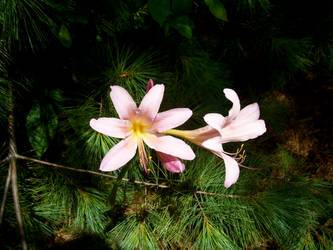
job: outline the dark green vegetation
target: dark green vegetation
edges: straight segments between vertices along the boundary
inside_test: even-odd
[[[245,249],[326,249],[333,248],[332,197],[332,184],[313,175],[314,161],[284,146],[286,132],[292,125],[292,119],[308,107],[290,105],[279,98],[280,91],[294,91],[310,86],[315,91],[329,85],[333,70],[333,7],[330,1],[231,0],[112,0],[90,1],[66,0],[0,0],[0,130],[0,186],[1,196],[4,192],[8,169],[8,161],[1,161],[9,155],[8,117],[13,109],[16,143],[18,154],[79,169],[98,171],[101,159],[118,140],[97,133],[89,127],[89,119],[101,116],[112,117],[116,115],[109,97],[110,85],[122,85],[139,102],[145,93],[146,84],[149,78],[167,86],[161,110],[177,107],[190,107],[195,115],[182,127],[195,128],[205,125],[202,116],[210,111],[226,115],[231,105],[224,97],[222,89],[230,86],[239,94],[242,106],[258,101],[268,130],[263,136],[246,143],[247,157],[246,165],[260,170],[241,169],[239,181],[228,189],[224,187],[224,162],[210,153],[191,145],[197,155],[194,161],[186,163],[186,171],[181,174],[167,173],[153,154],[152,172],[146,176],[137,156],[124,168],[109,174],[170,187],[160,188],[56,168],[21,159],[16,159],[20,202],[26,240],[30,249]],[[21,249],[21,241],[15,215],[13,199],[9,188],[0,235],[1,249]],[[224,145],[231,152],[241,145]],[[323,112],[330,114],[328,107],[323,107]]]

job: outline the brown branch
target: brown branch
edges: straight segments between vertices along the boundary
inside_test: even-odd
[[[9,159],[8,155],[7,157],[0,161],[0,165],[5,162],[9,160]]]
[[[111,175],[94,171],[90,170],[81,169],[65,166],[40,160],[24,156],[20,155],[16,155],[16,158],[25,160],[37,163],[44,165],[50,166],[58,168],[65,169],[77,172],[92,174],[94,175],[101,176],[113,179],[117,179],[119,177]],[[155,186],[161,188],[171,188],[169,187],[170,186],[153,183],[141,181],[133,180],[126,178],[121,178],[120,180],[127,182],[138,184],[141,184],[147,186]]]
[[[80,169],[66,166],[58,164],[48,162],[33,158],[20,155],[16,154],[16,158],[40,164],[57,168],[64,169],[77,172],[90,174],[109,178],[117,180],[119,178],[116,176],[90,170]],[[119,180],[126,182],[137,184],[141,185],[150,186],[167,189],[167,188],[171,188],[170,186],[166,185],[159,184],[141,181],[133,180],[126,178],[122,178]],[[235,198],[242,199],[249,198],[246,196],[232,195],[209,192],[208,192],[197,190],[199,191],[195,191],[196,194],[200,194],[212,196],[216,196],[230,198]]]
[[[17,180],[16,157],[16,145],[15,141],[14,120],[14,105],[12,89],[11,85],[9,85],[9,94],[10,112],[8,118],[9,145],[9,154],[8,156],[10,160],[9,162],[11,175],[12,189],[12,191],[14,204],[16,217],[20,234],[22,247],[23,250],[27,250],[28,249],[27,244],[25,238],[24,228],[21,210],[19,200],[19,196]]]
[[[196,192],[195,191],[194,196],[197,202],[199,207],[202,212],[204,219],[205,222],[209,221],[208,220],[208,218],[205,213],[197,196]]]
[[[99,117],[101,117],[102,113],[103,103],[103,99],[101,95],[100,105],[99,112]]]
[[[201,191],[197,191],[194,193],[198,194],[202,194],[212,196],[217,196],[229,198],[235,198],[240,199],[249,198],[246,196],[232,195],[216,193]]]
[[[5,205],[7,198],[7,196],[9,188],[11,177],[11,167],[9,166],[8,170],[8,174],[6,180],[3,196],[3,197],[0,210],[0,226],[2,223],[4,213]]]

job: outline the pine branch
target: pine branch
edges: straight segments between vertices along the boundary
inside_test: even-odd
[[[197,191],[194,193],[198,194],[202,194],[212,196],[217,196],[231,198],[241,199],[250,198],[247,196],[234,195],[230,195],[224,194],[216,193],[201,191]]]
[[[5,205],[7,198],[7,196],[9,188],[11,177],[11,167],[9,166],[8,170],[8,174],[6,180],[3,196],[3,197],[0,210],[0,226],[2,223],[3,217]],[[8,160],[8,157],[1,162],[1,163],[5,161],[6,160]]]
[[[58,168],[65,169],[77,172],[85,173],[94,175],[101,176],[113,179],[117,179],[119,177],[111,175],[98,172],[90,170],[81,169],[65,166],[58,164],[48,162],[29,157],[24,156],[20,155],[16,155],[16,158],[33,162],[48,166],[50,166]],[[138,184],[149,186],[155,186],[161,188],[170,188],[169,186],[146,182],[143,181],[131,180],[127,178],[121,178],[122,181]]]
[[[0,161],[0,165],[9,160],[9,159],[8,155],[7,157]]]
[[[90,170],[81,169],[70,167],[41,160],[16,154],[15,158],[37,163],[40,164],[53,167],[58,168],[64,169],[77,172],[90,174],[109,178],[117,180],[119,176],[115,176],[98,172]],[[126,182],[142,185],[147,186],[151,186],[166,189],[171,188],[170,186],[148,182],[141,181],[128,179],[129,178],[122,178],[119,180]],[[212,196],[217,196],[229,198],[246,199],[250,197],[246,196],[232,195],[216,193],[208,192],[198,190],[193,193],[198,194],[202,194]]]
[[[205,213],[197,196],[195,192],[194,195],[194,196],[197,202],[199,207],[202,212],[204,219],[205,222],[209,221],[208,220],[208,218]]]
[[[9,166],[9,170],[11,173],[12,190],[16,217],[19,229],[21,240],[22,248],[23,250],[27,250],[28,249],[27,244],[25,238],[24,228],[19,200],[18,186],[17,182],[16,155],[16,147],[14,127],[14,113],[13,115],[14,108],[13,95],[11,85],[9,87],[9,91],[10,113],[8,119],[9,142],[9,160],[10,158]],[[7,185],[7,180],[6,183]]]

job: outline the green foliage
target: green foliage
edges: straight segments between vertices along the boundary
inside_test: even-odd
[[[170,11],[170,0],[148,0],[148,8],[151,14],[155,21],[157,21],[161,26],[164,23],[171,12]]]
[[[138,248],[147,249],[158,249],[158,245],[150,227],[145,220],[141,221],[134,216],[129,216],[126,220],[119,224],[111,231],[111,235],[117,240],[122,248],[127,248],[134,249]]]
[[[252,13],[258,12],[258,11],[262,10],[268,14],[272,7],[272,5],[270,2],[270,0],[241,0],[243,1],[239,1],[239,6],[241,10],[247,10],[251,12]]]
[[[214,16],[219,19],[224,21],[228,21],[227,14],[225,8],[223,4],[220,0],[205,0],[206,5],[210,8],[209,9]]]
[[[37,46],[41,46],[47,40],[46,31],[48,31],[47,25],[53,28],[53,23],[49,16],[46,13],[46,7],[43,2],[35,0],[26,0],[22,1],[18,0],[8,0],[6,1],[1,1],[0,6],[1,13],[3,38],[4,38],[10,48],[18,47],[23,48],[27,48],[36,49]]]
[[[150,51],[137,55],[135,50],[126,48],[121,49],[117,48],[115,52],[111,56],[112,60],[108,68],[105,73],[106,83],[108,89],[110,84],[115,85],[126,86],[126,88],[138,104],[140,102],[145,93],[146,85],[149,79],[153,79],[168,80],[167,75],[168,74],[162,73],[158,65],[161,60],[159,56]]]
[[[172,4],[172,8],[175,13],[187,13],[191,12],[192,6],[192,0],[174,0],[170,3]]]
[[[192,7],[192,2],[188,0],[179,0],[175,1],[167,0],[160,1],[154,0],[148,0],[148,8],[154,20],[164,27],[165,32],[166,36],[169,32],[169,28],[173,28],[179,32],[179,34],[189,39],[192,38],[192,30],[194,29],[195,25],[191,18],[188,16],[191,11]]]
[[[273,131],[277,133],[281,133],[282,132],[287,128],[288,124],[287,122],[289,117],[290,117],[291,113],[290,109],[285,104],[273,99],[272,96],[268,96],[265,100],[262,101],[261,106],[261,112],[265,120],[266,124],[269,124],[270,127],[272,127]]]
[[[72,39],[69,31],[65,25],[63,24],[62,24],[59,31],[58,36],[59,39],[62,44],[67,48],[69,48],[70,47],[72,43]]]
[[[84,188],[80,187],[72,177],[67,176],[62,173],[57,171],[48,173],[42,169],[34,167],[34,169],[40,170],[40,173],[35,172],[35,177],[28,180],[32,186],[38,184],[38,188],[29,189],[34,200],[34,211],[36,215],[53,224],[55,229],[60,226],[65,226],[69,227],[75,232],[85,232],[102,234],[107,222],[107,217],[104,215],[108,209],[105,202],[107,195],[104,193],[93,188],[88,187]]]
[[[194,28],[194,24],[192,20],[187,16],[176,16],[176,17],[172,19],[169,21],[169,25],[175,29],[183,36],[189,39],[192,37],[192,29]]]
[[[272,40],[272,53],[273,57],[272,60],[276,61],[288,69],[291,73],[299,71],[306,71],[309,67],[313,65],[313,63],[310,57],[309,52],[312,48],[312,44],[311,40],[307,38],[299,39],[276,38]],[[280,58],[284,61],[279,62],[278,58]],[[280,56],[283,55],[283,57]]]
[[[44,105],[38,104],[40,103],[35,103],[31,108],[27,116],[26,123],[27,134],[30,142],[36,153],[38,157],[41,157],[48,147],[50,142],[53,138],[55,134],[58,123],[57,115],[52,105],[48,104]]]
[[[6,79],[2,78],[0,78],[0,122],[3,122],[7,120],[9,108],[9,101],[8,99],[9,95],[8,86],[8,82]]]
[[[198,236],[198,237],[193,246],[196,249],[242,249],[235,245],[229,237],[219,230],[213,225],[208,220],[204,220],[202,224],[202,230]]]
[[[6,44],[3,40],[0,40],[0,72],[5,73],[7,72],[7,67],[10,62],[10,58]]]
[[[304,76],[317,78],[329,84],[333,66],[332,37],[332,13],[324,6],[311,6],[306,12],[296,4],[265,0],[224,1],[220,0],[193,1],[189,0],[142,0],[85,2],[74,0],[55,1],[51,0],[1,0],[0,28],[0,123],[1,129],[0,160],[5,159],[8,152],[8,140],[9,82],[13,86],[15,125],[18,154],[32,157],[36,155],[47,161],[90,171],[85,174],[17,159],[20,199],[28,245],[32,250],[49,246],[62,249],[80,247],[84,249],[243,249],[269,248],[298,249],[329,249],[333,247],[332,223],[333,205],[331,184],[315,178],[304,170],[312,166],[313,162],[293,154],[275,141],[290,124],[290,117],[295,111],[277,97],[274,90],[292,86],[292,79],[303,84]],[[264,136],[246,143],[248,156],[244,164],[257,170],[242,168],[238,182],[228,189],[224,188],[225,168],[222,159],[191,144],[196,153],[195,161],[185,161],[186,169],[184,173],[176,174],[168,172],[158,160],[153,149],[146,151],[151,158],[149,175],[141,167],[137,156],[121,169],[108,173],[113,178],[91,175],[91,171],[97,171],[104,156],[119,140],[96,132],[88,125],[91,118],[118,117],[110,98],[110,85],[119,85],[127,89],[137,104],[143,99],[148,79],[165,84],[166,90],[160,111],[180,107],[190,107],[195,115],[182,127],[191,129],[204,126],[203,115],[214,112],[226,115],[232,104],[223,96],[223,89],[229,87],[236,90],[243,104],[258,101],[268,130]],[[0,238],[4,248],[16,248],[19,241],[12,197],[9,193]],[[0,165],[0,182],[5,183],[9,162],[2,161]],[[226,151],[234,152],[239,143],[229,143],[223,146]],[[322,14],[320,18],[309,18],[313,7]],[[64,244],[56,241],[63,236]],[[0,185],[1,195],[5,185]]]

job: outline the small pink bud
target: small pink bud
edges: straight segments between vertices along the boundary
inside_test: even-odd
[[[154,86],[154,83],[152,79],[149,79],[148,83],[147,84],[146,93],[148,93],[150,89]]]
[[[185,170],[185,166],[183,162],[174,156],[170,155],[160,152],[156,151],[157,156],[161,162],[164,167],[169,171],[175,173],[179,173],[184,171]]]

